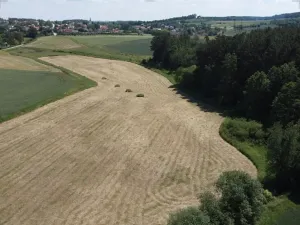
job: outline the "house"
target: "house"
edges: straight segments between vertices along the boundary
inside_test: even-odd
[[[102,31],[107,31],[109,29],[107,25],[100,25],[99,30]]]
[[[62,29],[61,32],[66,33],[72,33],[73,31],[73,29],[67,29],[69,28],[65,29]]]

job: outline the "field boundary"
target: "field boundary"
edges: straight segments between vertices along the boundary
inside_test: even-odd
[[[233,137],[231,137],[227,130],[225,126],[229,119],[230,118],[226,118],[221,125],[219,131],[220,136],[228,143],[234,147],[244,155],[254,164],[258,171],[258,179],[263,182],[267,172],[267,162],[261,163],[262,159],[266,160],[265,156],[263,156],[264,152],[262,151],[267,151],[266,146],[255,144],[248,141],[240,142],[242,141],[237,140]],[[266,205],[265,211],[263,213],[257,225],[270,225],[277,224],[278,220],[283,216],[288,213],[292,210],[299,210],[300,207],[290,200],[287,195],[280,195]],[[258,152],[261,157],[260,159],[252,153]]]
[[[64,93],[44,100],[36,103],[35,104],[28,107],[26,107],[15,113],[13,113],[7,116],[3,119],[0,114],[0,124],[4,122],[23,115],[29,112],[33,111],[50,103],[54,102],[81,91],[94,87],[98,85],[95,81],[88,78],[82,75],[76,73],[65,68],[57,66],[47,62],[38,59],[30,58],[32,59],[39,63],[43,64],[44,65],[50,66],[57,69],[62,73],[67,76],[70,76],[76,78],[76,81],[77,85],[73,88]]]

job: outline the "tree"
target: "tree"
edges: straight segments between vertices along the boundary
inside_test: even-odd
[[[153,38],[151,42],[151,49],[153,52],[153,61],[157,63],[162,64],[166,61],[166,58],[168,53],[168,49],[170,37],[170,34],[167,32],[157,32],[159,33],[155,33]]]
[[[22,43],[24,40],[23,33],[21,32],[14,32],[14,39],[19,43],[17,44],[22,44]]]
[[[178,213],[171,215],[168,225],[203,225],[201,224],[210,225],[255,225],[259,218],[262,212],[264,203],[266,202],[263,189],[259,181],[253,179],[246,173],[239,171],[230,171],[222,174],[216,183],[216,189],[221,198],[216,198],[212,193],[205,193],[200,196],[201,204],[198,209],[194,208],[190,208],[178,212]]]
[[[270,69],[268,73],[268,77],[271,82],[271,89],[274,96],[275,97],[281,89],[286,83],[292,82],[296,82],[299,78],[300,75],[298,71],[294,62],[290,62],[290,63],[283,64],[282,66],[278,67],[274,66]]]
[[[204,194],[200,196],[201,202],[200,210],[206,215],[208,215],[212,225],[233,225],[233,223],[232,219],[225,214],[221,208],[221,206],[219,200],[211,193],[204,193]]]
[[[9,31],[4,33],[2,39],[3,37],[3,42],[7,42],[10,45],[17,45],[21,44],[24,40],[23,35],[23,33],[19,32],[13,32]]]
[[[300,186],[300,123],[294,124],[289,124],[285,129],[281,124],[277,123],[270,129],[270,135],[268,139],[268,145],[269,151],[268,156],[270,171],[274,174],[277,179],[278,183],[280,184],[280,188],[288,188],[293,187],[295,188]]]
[[[236,93],[239,89],[240,88],[237,82],[236,81],[237,63],[238,63],[236,54],[232,54],[228,53],[229,54],[226,54],[224,59],[222,63],[222,67],[223,71],[222,76],[218,89],[219,94],[220,102],[223,105],[233,104],[237,101],[236,97]]]
[[[219,201],[220,208],[223,213],[232,219],[234,225],[255,225],[261,214],[263,209],[263,206],[266,200],[264,196],[264,191],[260,182],[255,179],[253,179],[247,174],[243,172],[239,171],[232,171],[230,172],[226,172],[221,175],[216,184],[217,191],[221,193],[221,197]]]
[[[34,39],[37,37],[38,33],[37,29],[33,27],[30,27],[27,33],[27,37]]]
[[[198,209],[194,207],[190,207],[186,209],[184,209],[174,214],[171,214],[170,219],[169,217],[168,225],[211,225],[209,217],[205,215]]]
[[[300,81],[296,82],[292,82],[285,84],[274,101],[272,107],[272,117],[273,121],[277,121],[280,122],[285,125],[289,123],[290,122],[297,122],[300,118]]]
[[[245,90],[245,103],[247,115],[249,117],[252,119],[256,119],[262,121],[266,120],[267,119],[269,115],[272,102],[272,100],[270,94],[270,81],[267,76],[264,72],[256,72],[247,80]]]

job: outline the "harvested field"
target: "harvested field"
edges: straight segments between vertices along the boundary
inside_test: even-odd
[[[20,70],[39,71],[47,71],[58,72],[60,71],[54,68],[37,62],[31,59],[23,57],[10,55],[11,54],[5,53],[4,52],[0,54],[0,69],[7,69]]]
[[[228,170],[244,170],[255,176],[256,170],[249,160],[222,139],[218,131],[223,118],[213,112],[206,112],[191,104],[168,88],[171,84],[162,76],[131,63],[76,56],[43,57],[43,60],[74,71],[98,82],[98,86],[70,96],[10,121],[0,124],[0,224],[15,225],[78,225],[109,225],[113,224],[132,225],[151,225],[166,224],[169,212],[197,203],[197,195],[210,188],[222,172]],[[138,98],[123,91],[128,88],[138,93],[145,93],[146,98]],[[114,84],[120,84],[122,88],[115,88]],[[107,76],[107,81],[101,78]]]

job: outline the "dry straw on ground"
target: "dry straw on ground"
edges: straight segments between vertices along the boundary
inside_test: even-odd
[[[99,86],[73,95],[43,107],[30,113],[0,125],[0,193],[1,199],[0,224],[13,225],[51,224],[60,225],[86,225],[90,224],[105,225],[119,224],[126,225],[143,224],[141,225],[165,224],[170,212],[198,203],[197,195],[210,188],[222,172],[228,170],[242,170],[256,176],[256,170],[249,160],[219,137],[219,127],[224,119],[215,113],[203,111],[182,98],[169,88],[170,84],[164,77],[131,63],[76,56],[42,58],[48,62],[67,68],[97,81]],[[130,86],[137,90],[143,90],[148,98],[141,102],[124,92],[113,92],[112,87],[116,81],[125,86]],[[109,78],[107,83],[101,83],[103,74]]]

